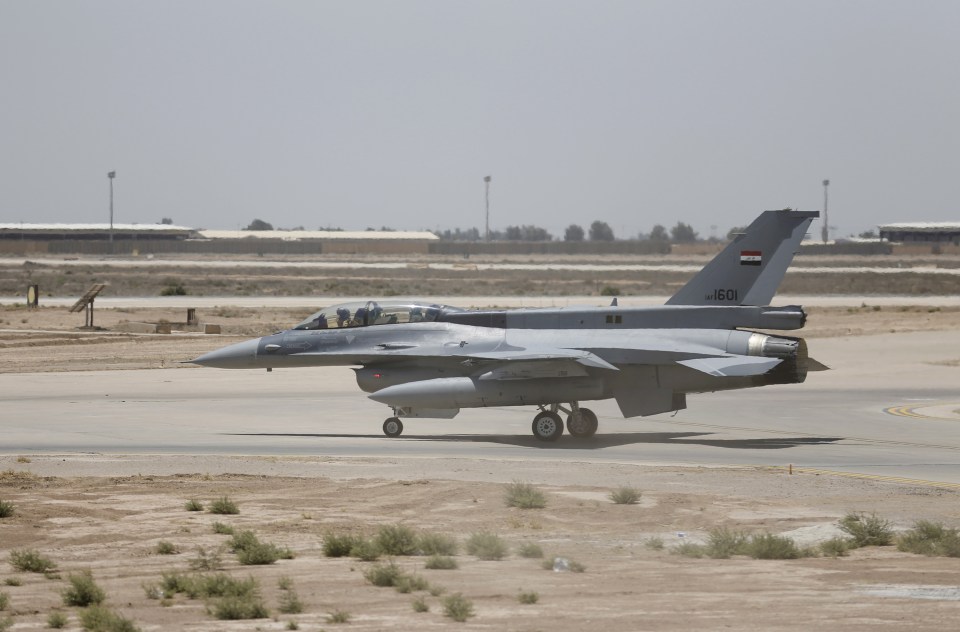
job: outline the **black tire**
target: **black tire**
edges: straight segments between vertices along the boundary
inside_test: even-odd
[[[538,414],[534,419],[532,425],[532,430],[533,434],[538,440],[551,442],[557,440],[563,433],[563,422],[559,415],[552,412],[545,411]]]
[[[383,425],[383,431],[385,435],[392,438],[400,436],[403,431],[403,425],[399,418],[395,417],[386,419]]]
[[[575,437],[591,437],[597,433],[597,429],[600,425],[596,414],[588,408],[580,408],[580,423],[569,423],[573,420],[573,415],[567,416],[567,431]]]
[[[579,424],[572,414],[567,417],[567,431],[573,436],[581,438],[593,437],[598,429],[598,420],[595,414],[592,410],[585,408],[579,408],[580,417]]]

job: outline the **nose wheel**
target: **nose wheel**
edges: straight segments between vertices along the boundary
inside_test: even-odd
[[[392,438],[400,436],[403,431],[403,425],[399,418],[395,417],[391,417],[386,420],[383,425],[383,431],[386,436]]]

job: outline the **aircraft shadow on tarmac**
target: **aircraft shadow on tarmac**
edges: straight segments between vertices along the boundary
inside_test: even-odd
[[[596,435],[590,438],[579,438],[566,435],[554,442],[544,442],[527,435],[512,435],[508,436],[461,434],[451,435],[405,435],[391,440],[398,441],[421,441],[459,443],[485,443],[544,449],[601,449],[636,444],[701,445],[705,446],[747,450],[772,450],[814,445],[830,444],[840,441],[842,437],[789,437],[734,439],[719,439],[697,438],[709,436],[713,433],[682,432],[668,433],[631,432]],[[385,439],[378,435],[305,433],[225,433],[231,436],[250,436],[331,439]]]

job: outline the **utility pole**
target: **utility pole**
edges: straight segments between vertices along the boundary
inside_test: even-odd
[[[824,179],[822,182],[824,189],[824,214],[822,230],[822,240],[825,245],[828,241],[829,234],[828,209],[828,188],[830,183],[830,179]]]
[[[485,205],[486,209],[485,232],[485,241],[490,242],[489,215],[489,197],[490,183],[493,178],[489,175],[484,177],[485,187]]]
[[[113,221],[114,211],[114,202],[113,181],[116,175],[116,171],[111,171],[107,174],[109,182],[109,217],[110,221],[109,238],[110,243],[112,244],[114,237]]]

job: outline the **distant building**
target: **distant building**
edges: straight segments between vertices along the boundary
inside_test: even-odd
[[[434,241],[439,239],[434,233],[425,231],[347,231],[273,230],[260,231],[250,230],[198,230],[196,237],[203,239],[264,239],[290,241],[323,240],[413,240]]]
[[[134,254],[173,253],[196,254],[384,254],[428,254],[431,244],[440,241],[435,234],[424,231],[332,231],[282,230],[260,231],[234,230],[203,230],[167,224],[114,224],[111,232],[110,224],[50,224],[0,223],[0,254]]]
[[[42,224],[38,223],[2,223],[0,227],[0,239],[11,240],[57,241],[64,240],[97,240],[108,241],[111,236],[111,226],[106,223],[77,224],[59,223]],[[192,228],[167,224],[114,224],[112,231],[113,239],[117,241],[136,240],[180,240],[190,238],[196,231]]]
[[[960,244],[960,222],[910,222],[906,223],[895,223],[878,226],[881,240],[903,243],[945,243]]]

